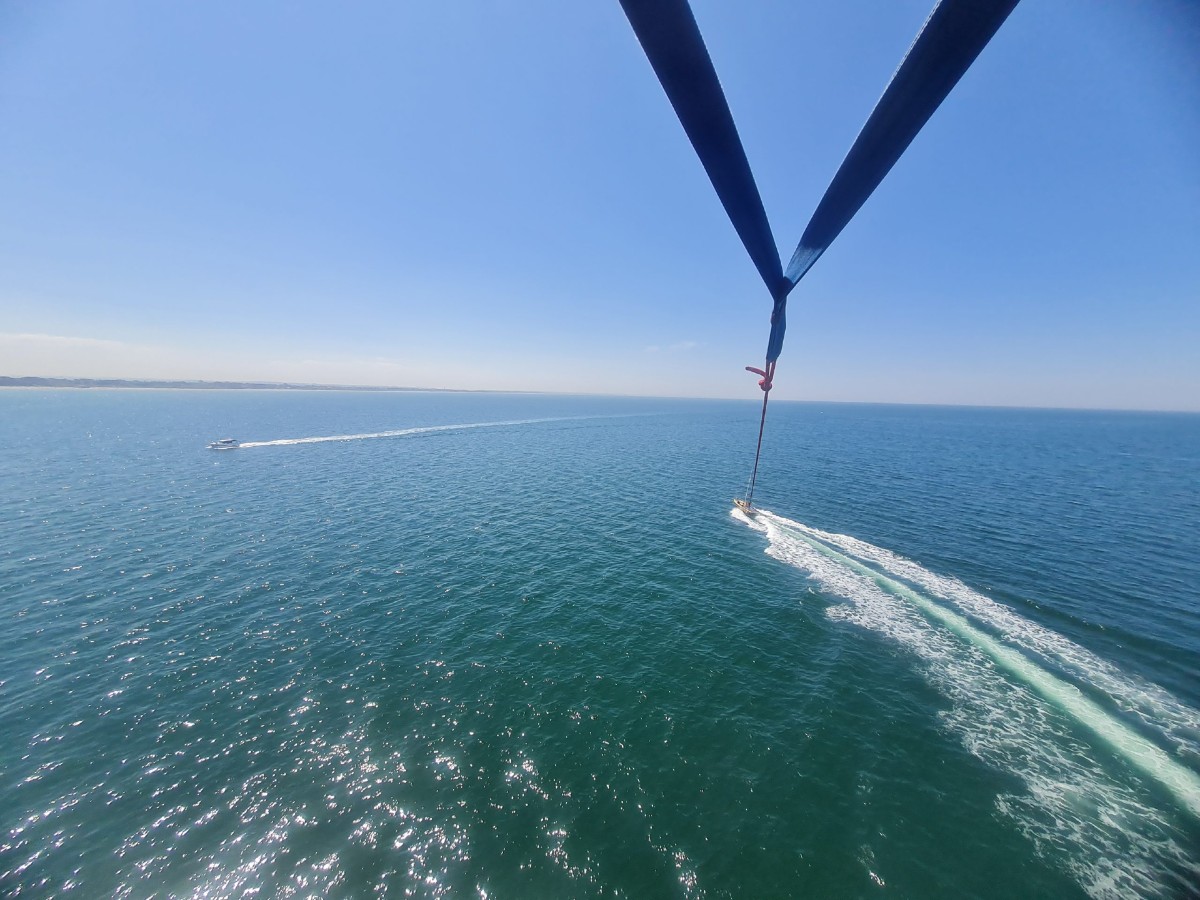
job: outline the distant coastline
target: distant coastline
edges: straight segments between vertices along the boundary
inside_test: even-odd
[[[323,384],[235,381],[157,380],[27,377],[0,376],[0,388],[53,388],[150,389],[233,390],[282,390],[337,391],[412,392],[434,391],[443,392],[464,392],[457,389],[446,388],[391,387]]]
[[[657,396],[649,395],[594,394],[583,392],[539,391],[513,389],[412,387],[281,382],[78,378],[23,376],[0,376],[0,389],[109,389],[132,390],[241,390],[416,393],[420,392],[578,396],[604,396],[664,400],[725,400],[756,403],[757,398]],[[1027,406],[999,404],[807,399],[781,399],[776,404],[793,404],[899,407],[922,407],[956,409],[1000,409],[1055,412],[1096,412],[1200,416],[1200,409]]]

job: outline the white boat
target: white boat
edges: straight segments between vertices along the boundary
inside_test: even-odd
[[[210,443],[206,448],[212,450],[231,450],[239,448],[240,443],[237,439],[228,438],[216,440]]]

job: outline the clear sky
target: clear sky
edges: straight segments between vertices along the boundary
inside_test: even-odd
[[[745,364],[762,364],[771,304],[615,0],[455,0],[451,2],[59,2],[0,2],[0,375],[261,380],[758,398]],[[776,398],[1200,410],[1200,5],[1190,0],[1024,0],[865,207],[792,295]],[[929,0],[692,0],[785,257],[933,2]]]

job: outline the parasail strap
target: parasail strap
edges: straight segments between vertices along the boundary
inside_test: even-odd
[[[764,370],[746,367],[760,376],[764,399],[755,463],[746,500],[751,502],[761,448],[768,394],[784,338],[786,301],[794,287],[857,213],[1016,6],[1019,0],[939,0],[892,78],[819,203],[786,269],[782,267],[776,244],[733,117],[688,0],[618,0],[731,221],[770,294],[774,303]]]

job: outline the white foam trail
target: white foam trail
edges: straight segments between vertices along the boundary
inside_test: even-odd
[[[1089,651],[1051,630],[1024,618],[1012,610],[971,589],[956,579],[938,575],[901,556],[848,536],[824,532],[795,523],[797,530],[843,550],[856,557],[876,564],[889,573],[928,590],[937,598],[949,601],[976,620],[991,627],[1013,643],[1054,662],[1110,697],[1122,712],[1134,716],[1146,727],[1161,734],[1176,751],[1200,761],[1200,712],[1182,703],[1161,687],[1128,675]]]
[[[305,437],[241,443],[239,449],[331,442],[339,442],[398,437],[427,433],[468,430],[491,427],[512,426],[602,418],[607,416],[567,416],[516,420],[425,426],[369,433],[342,435]]]
[[[828,611],[829,616],[881,632],[917,654],[931,683],[953,702],[943,719],[977,757],[1022,779],[1027,793],[997,797],[997,804],[1040,849],[1059,850],[1082,885],[1096,897],[1161,895],[1166,872],[1187,872],[1200,879],[1200,864],[1175,837],[1180,827],[1134,782],[1112,777],[1072,726],[1082,726],[1137,770],[1167,790],[1187,813],[1200,818],[1200,777],[1064,679],[1042,667],[1021,650],[1031,650],[1058,661],[1093,692],[1111,691],[1115,706],[1131,710],[1151,729],[1192,754],[1198,749],[1185,728],[1198,714],[1157,686],[1137,682],[1077,645],[950,579],[944,579],[897,555],[846,536],[831,535],[763,511],[751,521],[735,509],[731,514],[767,535],[769,555],[807,572],[825,591],[849,601]],[[977,626],[968,616],[1001,632],[999,638]],[[915,583],[934,597],[912,588]]]

